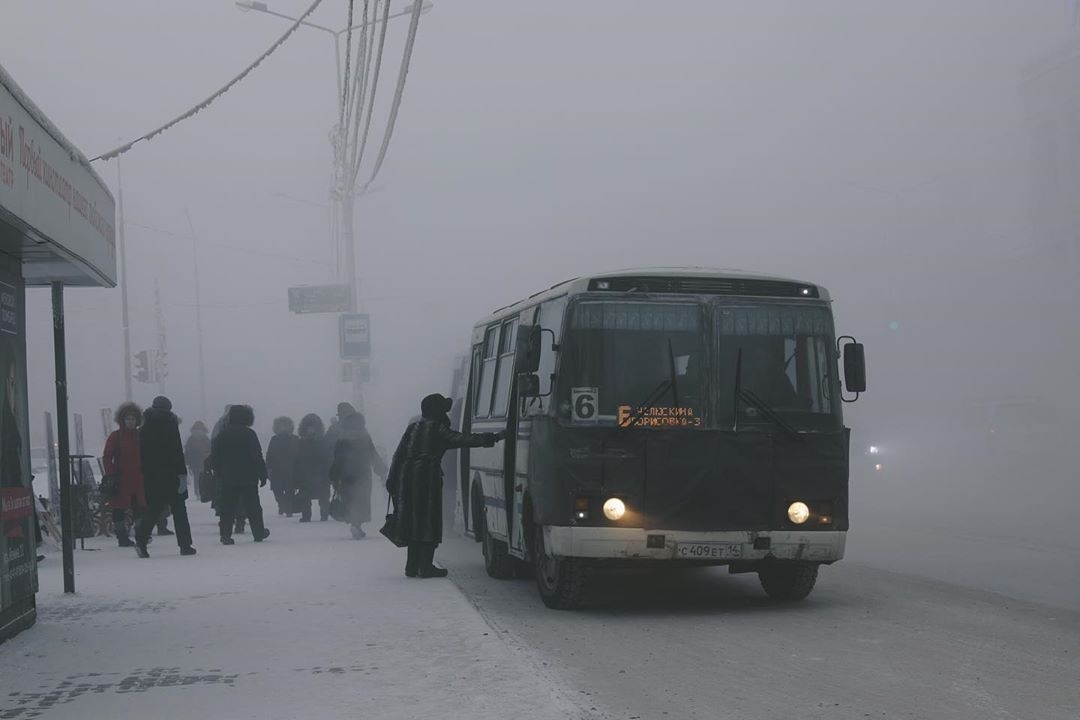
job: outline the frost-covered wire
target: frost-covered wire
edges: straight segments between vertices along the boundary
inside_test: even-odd
[[[394,129],[402,98],[422,8],[422,0],[416,0],[413,5],[408,34],[406,41],[394,96],[387,123],[387,128],[383,137],[382,144],[372,173],[361,191],[366,191],[375,180],[381,168],[386,156]]]
[[[345,60],[344,79],[342,87],[342,96],[340,104],[340,115],[339,122],[344,128],[347,118],[347,112],[349,92],[349,86],[351,63],[351,52],[353,27],[354,9],[355,0],[348,0],[347,26]]]
[[[314,0],[310,7],[303,13],[285,33],[262,54],[235,77],[213,94],[184,113],[158,128],[110,151],[93,158],[92,161],[101,160],[108,160],[126,153],[136,144],[150,139],[191,117],[207,107],[215,100],[223,95],[244,78],[282,45],[317,8],[323,0]]]
[[[350,167],[350,183],[354,185],[360,169],[370,130],[371,123],[378,82],[380,74],[386,35],[389,23],[390,1],[385,0],[381,25],[378,49],[375,59],[374,72],[369,89],[366,76],[370,68],[370,61],[371,55],[369,51],[368,66],[365,70],[365,83],[364,94],[368,96],[366,118],[364,125],[363,135],[358,146],[357,141],[363,105],[363,97],[359,106],[361,113],[357,115],[353,141],[353,155]],[[378,14],[378,0],[376,0],[375,14]],[[371,39],[374,40],[374,26]]]

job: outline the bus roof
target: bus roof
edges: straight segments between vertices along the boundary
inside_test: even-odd
[[[593,291],[607,291],[623,293],[638,292],[649,294],[695,294],[817,300],[830,301],[828,291],[823,287],[806,281],[740,270],[698,267],[654,267],[618,270],[587,275],[561,282],[526,298],[498,309],[477,323],[475,327],[485,326],[501,318],[512,315],[551,298]]]

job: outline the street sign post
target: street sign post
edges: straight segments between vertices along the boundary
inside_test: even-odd
[[[289,302],[289,311],[296,313],[328,313],[349,312],[353,310],[353,295],[349,284],[333,284],[318,286],[296,286],[288,288]]]
[[[371,350],[370,327],[370,318],[368,314],[347,313],[341,315],[339,320],[340,338],[340,350],[342,359],[362,360],[370,358]]]

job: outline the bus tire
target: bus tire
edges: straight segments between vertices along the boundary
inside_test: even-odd
[[[818,563],[792,562],[783,563],[767,563],[758,570],[758,574],[761,585],[770,599],[780,602],[793,602],[803,600],[810,594],[814,587],[817,579],[819,567]]]
[[[486,515],[482,514],[480,516],[483,533],[482,545],[485,570],[490,577],[497,579],[513,579],[515,574],[514,558],[508,554],[507,544],[494,538],[488,530],[486,524]]]
[[[558,558],[548,555],[544,546],[543,529],[539,524],[534,531],[534,543],[535,553],[534,564],[536,581],[541,599],[548,608],[562,610],[574,609],[579,605],[585,588],[586,569],[583,561],[576,558]]]

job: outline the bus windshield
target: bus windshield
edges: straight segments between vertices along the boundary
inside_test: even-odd
[[[840,423],[834,332],[828,307],[764,303],[745,306],[679,302],[584,300],[573,305],[562,344],[560,396],[563,413],[574,424],[594,424],[657,428],[712,428],[767,429],[778,425],[799,431],[836,430]]]
[[[718,352],[716,366],[718,403],[717,419],[720,426],[734,426],[737,411],[739,424],[771,423],[770,412],[800,430],[831,429],[839,427],[839,395],[835,370],[835,343],[831,315],[826,307],[779,305],[763,305],[747,307],[718,307],[716,317]]]
[[[586,301],[574,305],[563,346],[570,416],[575,423],[617,424],[650,427],[694,427],[701,426],[704,396],[701,369],[705,348],[703,306],[695,304],[625,301]]]

